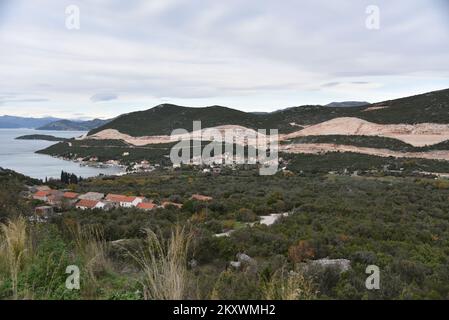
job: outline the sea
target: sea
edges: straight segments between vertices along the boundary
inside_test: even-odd
[[[101,174],[106,175],[113,175],[121,173],[123,169],[119,167],[98,168],[94,167],[82,166],[78,163],[49,156],[35,153],[35,152],[58,142],[51,141],[33,140],[17,140],[14,138],[25,135],[38,134],[67,138],[77,137],[86,133],[82,131],[51,131],[28,129],[0,129],[0,167],[6,169],[10,169],[30,177],[43,180],[53,178],[60,178],[61,171],[73,173],[84,178],[97,176]]]

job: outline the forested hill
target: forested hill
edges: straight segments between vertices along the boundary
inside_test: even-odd
[[[43,130],[66,131],[87,131],[91,130],[108,123],[108,122],[112,120],[93,119],[93,120],[84,121],[64,120],[60,120],[52,122],[38,128],[36,130]]]
[[[419,95],[362,106],[352,107],[306,106],[289,108],[269,113],[249,113],[221,106],[215,106],[200,108],[193,108],[167,104],[160,105],[148,110],[125,114],[102,126],[90,131],[90,135],[106,129],[115,129],[123,133],[135,136],[158,135],[170,134],[173,129],[182,128],[192,131],[192,121],[201,119],[203,128],[224,125],[239,125],[255,129],[263,128],[270,129],[276,128],[285,133],[300,129],[301,125],[311,125],[339,117],[355,117],[380,124],[419,123],[449,123],[449,89]]]

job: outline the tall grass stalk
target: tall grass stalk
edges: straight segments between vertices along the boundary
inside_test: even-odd
[[[26,264],[32,254],[32,251],[27,230],[27,224],[25,218],[19,216],[18,218],[11,220],[4,224],[0,224],[0,259],[3,263],[5,268],[9,273],[11,279],[13,299],[18,299],[18,280],[19,274]]]
[[[78,223],[68,224],[67,226],[75,246],[76,255],[80,258],[84,266],[84,271],[87,273],[88,277],[84,277],[85,280],[89,280],[92,287],[95,287],[99,275],[109,269],[111,265],[108,255],[109,248],[108,244],[105,240],[101,228],[94,226],[82,226]],[[89,285],[86,281],[85,284]]]
[[[177,226],[172,231],[169,239],[163,240],[162,236],[156,235],[153,231],[146,229],[146,233],[145,246],[136,253],[131,253],[131,255],[141,267],[144,275],[142,282],[144,299],[151,300],[178,300],[187,298],[188,277],[187,262],[187,254],[191,239],[191,233],[186,232],[184,228]]]
[[[317,298],[317,291],[315,290],[315,286],[312,280],[308,278],[301,272],[286,271],[286,269],[282,268],[275,272],[270,279],[271,280],[265,282],[262,286],[262,295],[264,299],[269,300],[311,300]]]

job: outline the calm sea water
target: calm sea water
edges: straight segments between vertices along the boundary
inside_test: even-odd
[[[84,177],[90,177],[102,174],[110,175],[121,172],[120,168],[113,167],[103,168],[96,168],[81,166],[77,163],[34,153],[35,151],[43,149],[55,143],[50,141],[30,140],[14,140],[19,136],[33,134],[44,134],[67,138],[80,136],[86,132],[74,131],[45,131],[30,129],[0,129],[0,167],[13,170],[28,176],[39,179],[52,178],[59,178],[62,170]]]

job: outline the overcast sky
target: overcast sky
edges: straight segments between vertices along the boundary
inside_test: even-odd
[[[48,115],[73,118],[110,117],[132,111],[145,109],[167,102],[190,106],[224,105],[247,111],[269,111],[306,104],[325,104],[333,101],[356,100],[380,101],[449,87],[449,7],[446,0],[309,0],[235,0],[217,1],[195,0],[95,0],[84,1],[44,0],[0,0],[0,114],[43,116]],[[80,8],[80,30],[66,28],[66,8],[71,4]],[[377,5],[380,10],[380,29],[368,29],[366,24],[368,5]]]

